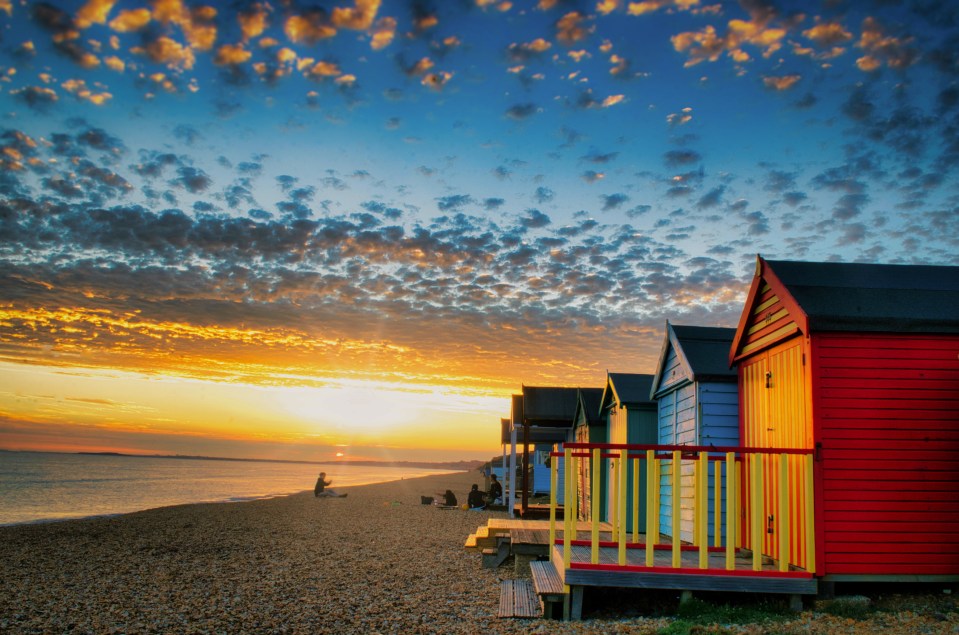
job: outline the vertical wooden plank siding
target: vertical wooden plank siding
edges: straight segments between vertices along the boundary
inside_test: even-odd
[[[802,338],[793,338],[742,362],[740,366],[741,387],[742,443],[750,447],[771,447],[811,449],[813,445],[812,430],[806,398],[807,373],[804,361],[804,342]],[[805,518],[806,500],[813,492],[807,492],[806,461],[802,455],[787,455],[784,471],[776,455],[764,455],[760,461],[764,490],[761,498],[751,497],[744,503],[746,519],[760,516],[763,520],[760,545],[763,553],[779,561],[805,568],[808,556]],[[759,525],[754,522],[743,527],[743,543],[754,545],[753,533]],[[747,482],[752,482],[752,474],[746,474]],[[784,479],[789,487],[780,487]],[[749,464],[747,472],[756,468]]]
[[[819,389],[813,400],[820,430],[822,488],[821,515],[823,560],[818,566],[820,573],[839,575],[954,575],[959,573],[959,358],[959,336],[955,335],[815,333],[811,350],[819,376]]]

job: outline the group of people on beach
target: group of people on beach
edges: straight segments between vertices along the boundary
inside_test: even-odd
[[[495,474],[491,474],[489,490],[485,493],[479,490],[478,484],[473,484],[469,493],[468,492],[466,507],[471,510],[480,510],[484,509],[489,505],[494,504],[503,497],[503,492],[502,487]],[[456,496],[449,488],[438,500],[434,499],[436,503],[444,507],[458,507],[458,502]]]

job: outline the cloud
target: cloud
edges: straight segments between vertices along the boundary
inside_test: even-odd
[[[28,86],[23,88],[11,90],[9,93],[32,109],[43,112],[48,109],[59,100],[57,93],[52,89],[46,87],[34,86]]]
[[[863,20],[861,34],[858,45],[864,51],[864,55],[857,60],[857,66],[864,71],[874,71],[885,65],[890,68],[902,69],[912,65],[919,59],[919,52],[912,46],[913,38],[900,38],[888,35],[878,20],[872,17],[868,17]]]
[[[438,209],[444,212],[449,211],[458,210],[465,206],[473,203],[473,200],[471,196],[462,194],[452,195],[439,198],[436,199]]]
[[[542,204],[549,202],[553,200],[555,196],[555,192],[549,188],[541,186],[536,189],[534,197],[537,203]]]
[[[211,186],[212,182],[211,178],[202,169],[190,166],[180,166],[177,171],[177,177],[169,181],[170,184],[181,188],[191,193],[196,194],[204,192]]]
[[[698,152],[690,150],[671,150],[664,154],[664,164],[669,168],[674,168],[686,166],[698,163],[703,159]]]
[[[523,104],[516,104],[507,109],[504,115],[508,118],[516,120],[522,120],[530,118],[539,111],[538,107],[535,104],[529,103]]]
[[[602,207],[602,211],[611,211],[619,208],[630,200],[629,196],[621,193],[615,193],[617,194],[603,195],[601,198],[603,202]]]
[[[528,229],[537,229],[547,227],[552,222],[549,216],[536,209],[529,209],[526,216],[521,218],[520,222],[522,226]]]
[[[791,75],[779,76],[769,76],[763,77],[763,83],[768,88],[779,91],[784,91],[790,89],[794,86],[801,80],[801,76],[797,74],[789,74]]]
[[[566,14],[556,22],[557,38],[560,42],[566,45],[572,45],[584,39],[592,32],[593,27],[585,25],[587,19],[580,13],[575,10]]]

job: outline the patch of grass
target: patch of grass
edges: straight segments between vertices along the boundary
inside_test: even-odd
[[[757,602],[734,604],[715,604],[696,597],[686,602],[681,603],[677,609],[677,617],[701,624],[720,623],[742,624],[773,621],[783,621],[794,614],[782,605],[768,602]]]
[[[737,624],[735,625],[767,623],[785,621],[795,615],[782,605],[764,602],[754,602],[735,604],[717,604],[696,598],[680,604],[676,611],[676,619],[666,628],[660,631],[658,635],[682,635],[713,634],[719,635],[732,632],[723,625]]]
[[[866,619],[877,610],[870,600],[864,596],[847,596],[845,597],[839,597],[824,603],[821,608],[822,612],[841,617],[862,620]]]

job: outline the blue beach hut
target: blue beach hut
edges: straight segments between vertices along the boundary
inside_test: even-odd
[[[657,403],[658,423],[658,443],[664,445],[739,446],[739,432],[737,371],[729,367],[728,357],[737,329],[727,328],[673,325],[668,322],[657,369],[652,384],[650,396]],[[681,470],[681,540],[692,542],[694,534],[694,462],[684,461]],[[672,460],[661,463],[660,531],[667,535],[671,532],[674,509],[672,498]],[[715,497],[713,490],[712,467],[710,467],[710,502],[709,541],[713,540]]]

